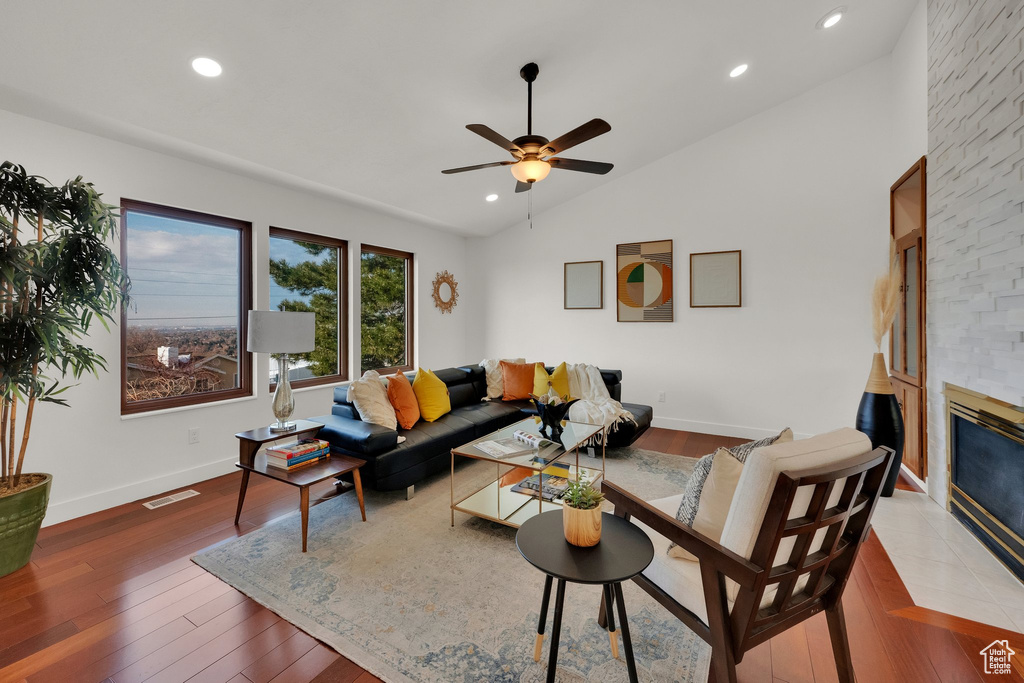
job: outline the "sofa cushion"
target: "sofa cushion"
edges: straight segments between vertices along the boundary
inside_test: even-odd
[[[534,387],[534,381],[535,363],[512,363],[500,361],[504,389],[502,400],[506,401],[523,400],[529,399]]]
[[[623,403],[623,408],[629,411],[634,417],[635,422],[621,421],[614,430],[609,432],[608,447],[625,447],[631,444],[650,427],[653,416],[653,410],[651,406]]]
[[[502,361],[517,363],[525,363],[525,358],[509,358],[500,360],[494,359],[485,359],[481,361],[479,365],[485,371],[486,393],[486,397],[490,399],[500,399],[504,393],[504,387],[502,371],[500,365]]]
[[[384,383],[379,374],[373,370],[367,370],[360,379],[350,382],[346,397],[348,402],[354,405],[363,421],[383,426],[390,429],[396,429],[397,423],[396,412],[389,399],[387,390]]]
[[[473,422],[476,438],[486,435],[516,421],[523,419],[523,413],[516,407],[504,402],[479,402],[454,409],[451,414],[458,417]]]
[[[453,409],[463,406],[478,403],[480,399],[475,387],[470,383],[455,384],[448,385],[450,404]]]
[[[424,421],[432,422],[452,410],[447,387],[441,379],[434,374],[431,370],[420,368],[417,373],[412,385],[419,407],[421,416]]]
[[[411,429],[420,418],[420,413],[417,399],[410,382],[403,373],[398,373],[388,378],[387,389],[387,395],[394,409],[398,424],[404,429]]]
[[[374,477],[379,480],[395,474],[441,455],[450,457],[449,453],[451,449],[475,438],[472,423],[451,415],[446,415],[434,422],[418,422],[414,428],[402,431],[402,436],[406,437],[406,441],[377,456],[374,463]]]
[[[317,437],[327,440],[334,448],[338,448],[358,454],[370,456],[386,452],[394,448],[398,442],[398,435],[397,431],[367,422],[345,418],[335,415],[327,415],[311,418],[312,421],[324,424]]]

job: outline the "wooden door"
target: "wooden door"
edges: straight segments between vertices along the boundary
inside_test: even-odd
[[[927,473],[926,401],[925,296],[925,269],[926,191],[925,158],[921,157],[891,188],[891,235],[895,241],[903,278],[900,303],[890,336],[890,376],[903,414],[905,438],[903,461],[911,472],[924,481]]]

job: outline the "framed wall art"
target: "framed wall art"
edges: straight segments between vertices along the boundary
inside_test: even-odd
[[[603,261],[587,261],[585,262],[565,262],[564,267],[564,309],[603,309]]]
[[[617,318],[618,322],[673,322],[673,263],[672,240],[619,244],[616,249],[616,276]]]
[[[691,308],[706,307],[740,307],[742,302],[741,297],[741,250],[700,253],[690,254],[690,304]]]

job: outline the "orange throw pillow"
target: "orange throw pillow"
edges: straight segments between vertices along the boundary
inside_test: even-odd
[[[538,363],[512,363],[505,361],[500,361],[504,387],[503,401],[523,400],[529,399],[534,387],[535,370]]]
[[[388,378],[387,391],[388,398],[394,408],[399,425],[404,429],[411,429],[420,418],[419,406],[411,384],[406,376],[402,372]]]

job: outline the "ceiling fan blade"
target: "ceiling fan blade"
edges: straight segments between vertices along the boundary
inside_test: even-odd
[[[518,158],[520,158],[525,154],[523,150],[514,143],[487,126],[482,124],[468,124],[466,128],[497,145],[501,147]]]
[[[541,156],[547,156],[557,154],[586,141],[610,131],[610,125],[602,119],[596,118],[550,142],[541,150]]]
[[[515,191],[517,193],[524,192],[528,191],[532,189],[532,183],[525,183],[517,180]]]
[[[613,168],[613,164],[609,163],[562,158],[548,158],[547,161],[554,168],[596,174],[606,174]]]
[[[492,167],[512,165],[517,162],[509,161],[502,161],[498,162],[495,162],[470,166],[442,170],[442,174],[452,174]]]

